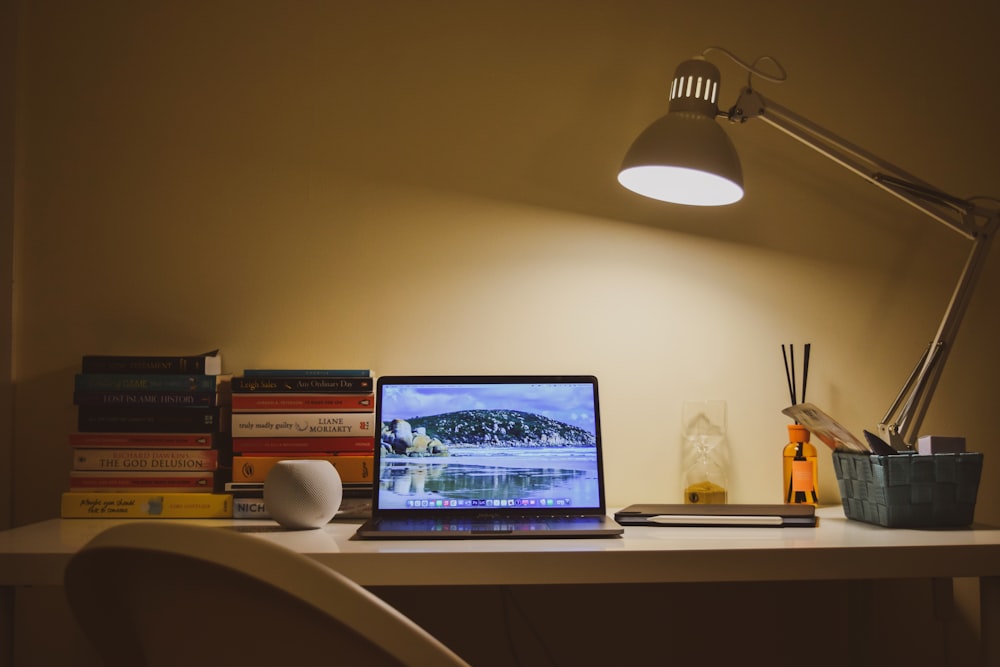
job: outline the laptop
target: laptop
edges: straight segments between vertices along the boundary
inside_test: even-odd
[[[376,385],[376,428],[381,430],[376,445],[372,516],[355,532],[358,539],[380,539],[613,537],[622,535],[624,529],[606,514],[597,380],[594,376],[503,375],[495,376],[382,376]]]

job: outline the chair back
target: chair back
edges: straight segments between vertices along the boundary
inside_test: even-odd
[[[431,666],[468,665],[465,661],[407,617],[359,585],[310,558],[255,535],[244,534],[231,527],[210,527],[157,520],[120,523],[99,534],[68,562],[64,579],[67,600],[80,626],[107,664],[128,667],[152,667],[199,664],[285,667],[293,665],[323,664]]]

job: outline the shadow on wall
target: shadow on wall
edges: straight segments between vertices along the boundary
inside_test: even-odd
[[[74,374],[79,371],[79,367],[66,367],[59,370],[17,382],[14,389],[14,470],[13,489],[14,507],[13,526],[59,517],[60,494],[68,489],[71,458],[68,435],[76,429],[76,411],[73,401]]]

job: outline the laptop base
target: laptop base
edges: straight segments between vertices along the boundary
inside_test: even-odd
[[[508,518],[491,520],[454,518],[428,519],[372,519],[361,525],[355,533],[354,539],[461,539],[506,538],[516,539],[531,538],[581,538],[620,537],[625,530],[609,516],[589,516],[585,517],[562,517],[544,518],[534,517],[522,519]]]

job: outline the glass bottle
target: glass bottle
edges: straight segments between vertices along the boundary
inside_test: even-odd
[[[791,504],[818,504],[818,473],[817,450],[809,441],[811,433],[801,424],[791,424],[787,426],[789,441],[783,449],[783,485],[782,494],[783,502]]]

